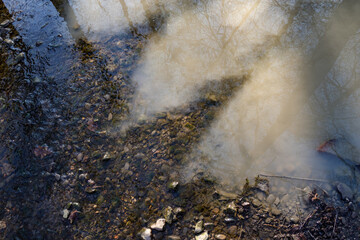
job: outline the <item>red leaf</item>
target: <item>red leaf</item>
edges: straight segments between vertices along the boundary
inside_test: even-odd
[[[332,139],[328,140],[319,145],[320,146],[316,149],[319,153],[320,152],[328,153],[336,155],[336,152],[334,150],[335,145],[337,141],[337,139]]]
[[[96,132],[97,126],[93,119],[89,119],[87,123],[88,126],[87,127],[89,130],[94,132],[95,130]]]
[[[52,153],[52,151],[45,145],[41,146],[36,146],[35,150],[34,148],[34,153],[36,157],[40,157],[41,159]]]

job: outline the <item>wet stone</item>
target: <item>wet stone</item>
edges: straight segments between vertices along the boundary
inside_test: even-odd
[[[227,230],[228,234],[233,235],[235,235],[237,232],[237,226],[234,225],[234,226],[229,227]]]
[[[180,208],[181,207],[176,207],[173,211],[174,217],[173,215],[174,220],[175,220],[184,215],[185,212],[184,209]]]
[[[290,219],[291,222],[295,223],[295,224],[299,222],[299,217],[297,216],[292,216]]]
[[[170,181],[167,186],[169,190],[176,191],[178,187],[179,182],[177,181]]]
[[[102,159],[103,161],[107,161],[115,158],[116,157],[112,154],[108,152],[106,152]]]
[[[271,213],[275,216],[279,216],[281,213],[281,211],[275,207],[274,206],[271,210]]]
[[[127,170],[125,171],[129,170],[130,166],[131,165],[127,162],[126,162],[123,168],[123,170]]]
[[[80,161],[83,159],[83,153],[78,153],[76,157],[77,160]]]
[[[140,237],[144,240],[151,240],[151,229],[147,228],[143,228],[139,233]]]
[[[6,222],[4,221],[0,221],[0,230],[7,228],[6,227]]]
[[[80,212],[81,208],[81,207],[79,203],[77,202],[69,202],[66,207],[66,209],[72,209],[79,210]]]
[[[97,192],[95,191],[97,190],[91,187],[86,187],[85,189],[85,193],[86,192],[90,194]]]
[[[7,27],[11,24],[11,20],[8,19],[8,20],[3,21],[0,25],[2,27]]]
[[[150,228],[158,231],[163,231],[164,229],[165,224],[166,222],[164,218],[160,218],[155,222],[157,223],[152,224]]]
[[[77,23],[76,23],[71,27],[76,31],[80,29],[80,25]]]
[[[206,231],[201,234],[195,237],[196,240],[207,240],[209,236],[207,231]]]
[[[235,219],[230,217],[227,217],[223,220],[227,223],[231,223],[237,221]]]
[[[214,223],[208,222],[206,223],[204,223],[204,229],[205,229],[210,231],[214,229],[215,225]]]
[[[258,182],[256,185],[257,188],[262,191],[266,193],[270,192],[269,191],[269,185],[268,181],[263,180],[263,181]]]
[[[195,231],[194,229],[195,234],[197,234],[203,231],[203,226],[204,224],[202,220],[201,220],[197,222],[195,226]]]
[[[257,199],[256,198],[252,200],[252,204],[256,207],[260,207],[261,206],[261,202]]]
[[[90,109],[91,108],[91,104],[89,103],[85,103],[85,107],[86,109]]]
[[[64,209],[63,212],[63,218],[66,219],[69,217],[70,213],[71,212],[67,209]]]
[[[226,207],[225,211],[228,213],[232,214],[236,212],[237,208],[235,204],[235,202],[230,202],[232,203],[229,203]]]
[[[107,100],[108,100],[112,97],[108,94],[107,94],[103,96],[105,97],[104,98]]]
[[[353,197],[353,192],[350,187],[343,183],[340,183],[336,185],[337,189],[341,195],[342,199],[346,199],[351,200]]]
[[[20,53],[16,56],[15,61],[18,63],[24,60],[25,58],[25,54],[26,53],[22,52]]]
[[[276,199],[276,197],[272,194],[270,194],[267,198],[266,200],[269,205],[270,203],[270,205],[274,203]]]
[[[14,42],[10,39],[5,39],[4,42],[9,45],[12,46],[14,45]]]
[[[280,202],[283,204],[288,205],[289,199],[290,198],[288,194],[287,194],[283,196]]]
[[[83,173],[79,175],[79,179],[82,180],[84,180],[88,178],[88,174],[87,173]]]
[[[173,209],[169,206],[163,210],[163,215],[165,219],[166,223],[171,224],[172,224],[173,218]]]
[[[226,238],[227,237],[223,234],[216,234],[215,237],[215,239],[220,240],[225,240]]]
[[[312,191],[311,190],[309,186],[308,186],[303,189],[302,200],[306,203],[310,202],[309,201],[309,197]]]
[[[218,214],[220,212],[219,208],[215,208],[213,209],[212,210],[213,215],[214,214]]]
[[[54,173],[54,176],[57,181],[59,181],[61,178],[60,174]]]
[[[167,240],[180,240],[182,239],[178,236],[174,235],[171,235],[167,237]]]

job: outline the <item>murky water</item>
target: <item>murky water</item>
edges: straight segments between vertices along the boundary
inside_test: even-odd
[[[14,107],[1,107],[0,123],[8,122],[5,128],[0,128],[5,143],[0,148],[1,179],[18,187],[18,176],[34,177],[39,183],[39,194],[56,183],[43,183],[40,174],[59,178],[64,189],[54,191],[52,200],[33,201],[23,208],[23,219],[42,214],[26,210],[34,206],[37,210],[46,206],[54,212],[62,211],[62,201],[76,200],[87,206],[85,222],[94,217],[100,219],[95,227],[101,232],[104,225],[129,225],[147,221],[152,213],[147,198],[155,199],[152,205],[161,208],[160,194],[167,201],[173,199],[184,205],[182,197],[168,192],[165,187],[157,188],[165,179],[190,181],[199,173],[208,173],[218,179],[217,183],[237,192],[245,180],[260,174],[347,183],[353,189],[356,198],[360,149],[359,67],[360,42],[358,16],[359,3],[348,1],[260,1],[186,0],[176,1],[148,0],[83,0],[53,1],[3,0],[4,5],[15,20],[10,25],[22,39],[14,47],[24,49],[24,58],[18,66],[21,81],[1,92],[0,100],[12,99],[15,92],[25,104]],[[13,65],[4,66],[3,78],[8,77]],[[12,135],[13,126],[24,126],[16,137]],[[16,198],[21,198],[31,190],[16,191]],[[3,202],[8,203],[14,197],[10,196]],[[101,205],[103,210],[91,211]],[[108,214],[112,214],[112,220],[107,221]],[[75,234],[88,236],[85,232]]]

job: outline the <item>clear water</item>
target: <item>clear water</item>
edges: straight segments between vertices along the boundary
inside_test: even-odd
[[[29,53],[37,57],[39,66],[44,66],[41,59],[45,59],[49,65],[43,70],[58,82],[66,83],[66,75],[73,70],[70,65],[80,61],[78,54],[69,49],[75,39],[83,34],[105,58],[104,67],[113,76],[127,74],[134,89],[128,120],[116,124],[131,127],[127,121],[134,122],[148,118],[157,113],[182,108],[203,97],[203,89],[212,84],[230,79],[238,79],[241,86],[234,90],[229,100],[219,109],[215,119],[196,147],[190,151],[183,169],[184,176],[191,176],[198,171],[208,171],[226,183],[238,182],[261,173],[335,180],[354,181],[350,167],[334,156],[319,153],[316,149],[322,143],[330,139],[344,139],[352,144],[351,153],[343,157],[349,160],[351,166],[358,163],[357,151],[360,147],[360,125],[358,61],[360,42],[358,29],[345,19],[345,25],[338,24],[345,15],[358,18],[350,9],[341,5],[339,13],[337,8],[342,1],[234,1],[214,1],[108,0],[69,0],[65,13],[65,22],[51,2],[14,0],[4,2],[13,13],[22,10],[16,15],[22,19],[14,23],[27,45],[33,45],[38,41],[44,42],[43,47],[31,49]],[[144,39],[144,45],[140,47],[140,58],[135,68],[126,72],[124,62],[119,61],[125,49],[107,44],[115,38],[130,33]]]
[[[237,182],[260,173],[329,179],[343,178],[343,172],[350,168],[340,160],[316,151],[321,143],[334,138],[346,138],[356,149],[360,147],[357,97],[358,93],[357,83],[359,40],[355,32],[347,36],[347,44],[339,44],[342,36],[335,35],[344,28],[352,28],[353,26],[337,26],[333,24],[331,30],[327,30],[328,23],[336,22],[339,15],[332,16],[341,1],[318,2],[284,1],[280,3],[271,1],[102,1],[69,1],[80,25],[86,36],[94,39],[120,33],[136,26],[147,26],[153,20],[148,16],[165,15],[165,23],[158,31],[153,33],[142,53],[141,61],[131,78],[137,85],[131,113],[135,121],[156,113],[181,107],[200,98],[202,88],[207,84],[231,78],[246,78],[244,83],[218,113],[214,122],[197,147],[188,157],[191,163],[184,170],[185,175],[204,169],[227,182]],[[339,55],[332,58],[323,51],[335,51]],[[314,57],[316,53],[327,60],[322,62]],[[354,153],[349,158],[356,163],[358,156]],[[325,43],[334,46],[328,48],[318,45]]]

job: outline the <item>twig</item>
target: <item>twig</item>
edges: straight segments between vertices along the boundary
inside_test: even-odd
[[[307,231],[310,236],[314,239],[317,240],[317,238],[316,238],[312,235],[310,231]]]
[[[259,174],[259,176],[264,177],[278,178],[285,179],[297,180],[304,181],[323,182],[321,183],[329,183],[331,182],[321,179],[315,179],[307,178],[295,177],[285,176],[277,175],[273,175]]]
[[[263,225],[266,226],[274,228],[279,229],[279,227],[274,225],[264,223]]]
[[[318,209],[317,207],[316,209],[307,216],[304,221],[300,227],[300,230],[303,229],[303,228],[307,223],[311,217],[315,214]]]
[[[238,239],[240,240],[242,236],[243,230],[243,226],[241,226],[239,238]]]
[[[317,184],[313,184],[320,189],[325,195],[327,198],[329,195],[329,193],[320,186]]]
[[[333,229],[332,234],[332,239],[335,234],[336,225],[338,216],[338,212],[336,210],[336,216],[335,217]]]

